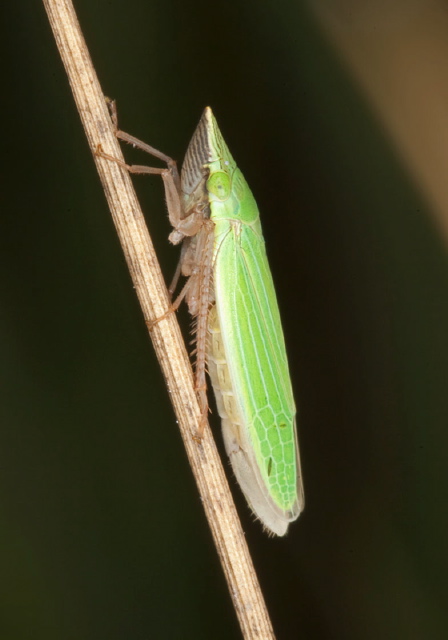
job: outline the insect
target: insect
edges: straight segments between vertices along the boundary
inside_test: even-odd
[[[207,416],[206,369],[211,380],[222,425],[224,443],[235,475],[254,514],[269,532],[281,536],[286,533],[289,523],[298,517],[305,505],[295,419],[296,414],[283,334],[274,286],[267,259],[257,205],[249,187],[228,149],[211,109],[205,109],[187,150],[180,177],[174,160],[130,135],[118,130],[115,106],[112,102],[111,109],[117,137],[142,149],[167,163],[166,169],[123,164],[130,172],[160,174],[163,178],[170,222],[174,228],[169,238],[173,244],[182,244],[180,261],[170,290],[172,294],[180,275],[189,278],[172,307],[177,308],[184,297],[195,322],[195,380],[198,399],[203,417]]]

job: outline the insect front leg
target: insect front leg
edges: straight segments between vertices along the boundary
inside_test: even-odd
[[[167,167],[172,175],[177,189],[180,193],[180,180],[176,161],[167,155],[139,139],[119,129],[118,124],[118,117],[116,104],[115,100],[106,99],[108,105],[115,134],[117,138],[157,158],[166,163]]]
[[[193,236],[199,231],[204,215],[201,207],[190,205],[190,211],[185,212],[183,203],[180,179],[176,161],[167,155],[139,139],[119,129],[116,104],[114,100],[107,99],[115,135],[119,139],[165,162],[167,166],[165,169],[143,165],[130,165],[117,158],[104,153],[100,145],[96,148],[96,155],[115,162],[132,174],[160,175],[163,180],[169,219],[174,229],[168,239],[174,244],[179,244],[184,238]]]
[[[115,134],[117,138],[126,142],[142,150],[166,163],[167,167],[165,168],[152,167],[144,165],[130,165],[117,158],[105,153],[99,144],[96,150],[96,155],[114,162],[133,174],[160,175],[163,181],[169,217],[171,224],[177,229],[182,223],[184,217],[182,204],[180,180],[177,168],[177,164],[175,160],[151,146],[136,138],[118,129],[118,123],[116,105],[114,100],[108,102]]]

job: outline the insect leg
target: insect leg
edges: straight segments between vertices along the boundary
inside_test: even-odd
[[[212,278],[213,271],[214,223],[207,219],[203,224],[203,228],[198,235],[197,250],[197,260],[188,284],[192,284],[187,293],[187,301],[190,312],[195,318],[195,383],[198,400],[202,416],[197,438],[202,437],[209,408],[207,396],[206,369],[207,335],[209,308],[213,300]]]

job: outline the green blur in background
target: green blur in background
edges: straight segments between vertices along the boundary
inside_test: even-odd
[[[257,199],[284,325],[300,419],[299,427],[306,496],[306,510],[284,539],[269,539],[251,516],[234,480],[234,495],[279,640],[440,639],[448,637],[447,590],[448,488],[448,276],[446,248],[432,220],[424,197],[410,179],[367,104],[300,2],[233,0],[226,3],[136,0],[77,0],[76,8],[104,93],[117,99],[121,127],[181,161],[204,106],[212,106],[225,138]],[[2,70],[2,174],[0,232],[0,640],[227,640],[241,636],[160,373],[42,4],[27,2],[3,5]],[[160,179],[133,178],[168,282],[178,260],[178,250],[167,243],[169,228]],[[148,159],[127,147],[127,160],[144,164]],[[221,448],[220,424],[215,411],[211,421]],[[179,317],[187,337],[190,323],[184,310]]]

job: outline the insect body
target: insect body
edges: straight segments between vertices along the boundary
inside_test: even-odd
[[[298,517],[305,505],[295,422],[295,408],[280,317],[273,283],[267,259],[257,205],[248,185],[230,153],[210,108],[206,108],[188,147],[180,178],[174,160],[123,132],[117,131],[117,136],[148,151],[168,163],[166,170],[125,166],[134,173],[160,173],[164,180],[170,221],[174,228],[169,238],[174,244],[183,243],[177,277],[180,272],[189,279],[173,307],[184,297],[196,324],[195,375],[198,398],[204,417],[208,410],[205,373],[208,369],[222,423],[224,442],[236,477],[254,513],[268,531],[281,536],[286,533],[289,523]]]
[[[206,331],[205,354],[222,424],[225,446],[236,477],[253,511],[267,529],[278,535],[285,535],[289,522],[297,518],[305,505],[295,423],[295,409],[279,312],[262,234],[257,204],[243,176],[230,153],[211,110],[207,107],[189,145],[181,172],[181,188],[184,201],[184,211],[201,210],[204,222],[196,236],[193,259],[191,239],[183,257],[185,276],[194,273],[191,287],[187,294],[190,310],[197,319],[197,370],[203,368],[199,332]]]

